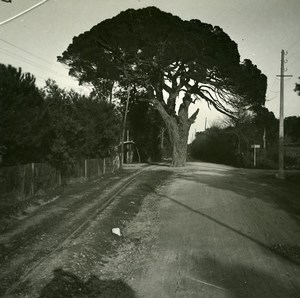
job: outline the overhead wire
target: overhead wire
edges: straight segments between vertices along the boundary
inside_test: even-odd
[[[14,57],[22,61],[27,63],[27,62],[31,64],[32,65],[43,68],[43,70],[53,71],[51,69],[47,67],[30,60],[27,58],[19,55],[4,48],[2,48],[0,47],[1,52],[4,54],[8,53],[9,55]]]
[[[23,11],[16,15],[4,21],[0,22],[0,26],[1,26],[8,23],[21,16],[31,11],[44,4],[48,1],[50,0],[44,0],[40,2]]]
[[[300,60],[300,56],[295,58],[297,58],[297,59],[290,62],[290,63],[294,63]]]
[[[63,75],[48,67],[35,62],[25,57],[19,55],[6,49],[0,47],[0,52],[6,55],[17,59],[23,62],[40,69],[46,71],[51,72],[52,74],[60,76],[69,79],[69,76]]]
[[[40,69],[46,71],[50,72],[53,74],[58,75],[65,78],[70,79],[70,77],[65,75],[63,75],[53,70],[46,66],[37,63],[27,58],[21,56],[6,49],[0,47],[0,51],[1,53],[6,55],[17,59],[32,66]],[[43,0],[27,9],[10,18],[0,22],[0,26],[1,26],[10,22],[16,19],[21,16],[26,14],[44,4],[50,0]],[[42,57],[32,53],[25,49],[1,38],[0,37],[0,41],[1,41],[17,49],[22,51],[27,54],[33,57],[49,64],[53,64],[52,63]],[[47,80],[43,77],[35,75],[36,78],[42,80]]]
[[[15,57],[18,56],[12,53],[7,52],[7,53],[3,51],[4,50],[0,48],[0,53],[2,53],[6,55],[10,56],[14,58],[16,58],[23,62],[30,64],[30,65],[40,69],[43,70],[49,71],[51,70],[41,68],[42,66],[35,63],[25,58],[19,57]],[[48,81],[46,80],[50,77],[46,78],[39,75],[35,75],[34,73],[34,76],[37,80]],[[69,76],[65,76],[58,73],[56,73],[57,75],[70,79],[70,77]],[[29,61],[26,61],[27,60]]]
[[[297,51],[293,53],[290,55],[288,55],[288,59],[289,59],[294,56],[298,54],[299,52],[300,54],[300,50],[298,51]]]
[[[14,58],[18,59],[18,60],[45,71],[51,72],[53,74],[68,78],[70,77],[64,76],[46,66],[37,63],[8,50],[0,47],[0,51],[1,53]],[[44,4],[50,0],[43,0],[23,11],[12,17],[1,22],[0,21],[0,26],[5,24],[16,19],[21,16],[26,14]],[[19,50],[20,50],[29,55],[44,62],[45,63],[52,64],[52,63],[42,57],[39,56],[30,52],[23,48],[3,39],[4,38],[0,38],[0,41],[9,45]],[[39,77],[40,79],[44,79],[45,78]]]
[[[39,68],[43,70],[47,70],[43,68],[42,67],[42,66],[31,61],[25,58],[19,56],[5,49],[1,48],[0,47],[0,52],[5,55],[15,58],[23,62],[30,64],[32,66]]]
[[[279,93],[281,91],[277,91],[269,90],[269,92],[275,93]]]
[[[31,56],[40,60],[49,64],[53,64],[52,63],[42,57],[32,53],[29,51],[8,41],[7,41],[2,38],[0,38],[0,42],[1,41],[17,49],[22,51],[27,54],[31,55]]]
[[[287,51],[291,50],[299,41],[300,43],[300,38],[296,40],[292,45],[288,47]]]
[[[269,102],[275,99],[276,98],[278,98],[278,96],[275,96],[269,99],[266,99],[266,102]]]

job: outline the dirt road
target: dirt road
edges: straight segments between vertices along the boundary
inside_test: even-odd
[[[162,182],[170,173],[163,173],[158,176],[153,175],[154,166],[148,167],[144,165],[128,166],[124,171],[102,177],[96,180],[66,186],[63,192],[48,202],[43,202],[39,205],[29,207],[23,214],[16,219],[10,228],[0,234],[0,297],[38,297],[42,290],[42,297],[48,297],[48,292],[55,297],[75,297],[70,290],[60,296],[46,289],[43,293],[42,289],[51,279],[53,274],[61,276],[66,279],[71,278],[74,283],[68,287],[77,291],[79,286],[81,294],[85,286],[80,284],[79,279],[89,277],[95,266],[100,264],[102,266],[104,257],[111,255],[122,243],[118,236],[112,234],[112,228],[116,227],[123,228],[126,222],[130,221],[138,211],[144,197],[151,191],[147,185],[154,188]],[[95,275],[91,281],[96,295],[103,288],[117,288],[117,293],[124,290],[125,285],[121,284],[117,287],[113,281],[100,281],[94,285],[97,280]],[[83,297],[95,297],[90,293],[85,293]]]
[[[70,187],[62,197],[36,210],[17,224],[8,232],[0,236],[3,254],[1,261],[1,296],[6,297],[137,297],[299,297],[300,289],[300,182],[289,180],[282,182],[274,178],[274,173],[267,171],[235,169],[226,166],[203,163],[192,163],[183,169],[174,169],[164,166],[149,167],[129,183],[125,184],[140,169],[131,168],[101,181],[96,181]],[[117,190],[114,201],[103,211],[96,212],[104,198],[113,194],[113,189]],[[10,255],[9,250],[21,239],[30,239]],[[119,227],[122,235],[118,236],[110,232],[113,227]]]
[[[276,181],[272,172],[266,171],[240,170],[214,164],[195,163],[182,170],[176,170],[166,186],[157,194],[161,197],[160,208],[160,227],[157,240],[156,249],[152,251],[152,256],[144,267],[146,268],[140,276],[135,276],[131,285],[143,297],[300,297],[300,230],[299,226],[300,204],[300,186],[292,183]]]

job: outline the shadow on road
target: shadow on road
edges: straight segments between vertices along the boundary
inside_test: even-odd
[[[206,257],[200,256],[199,259],[197,257],[193,257],[191,272],[193,272],[193,276],[187,276],[188,283],[197,283],[203,292],[207,291],[217,297],[219,292],[226,292],[226,297],[241,298],[251,298],[286,297],[300,297],[298,296],[300,289],[295,285],[293,285],[276,277],[255,268],[240,264],[225,264],[212,257]],[[289,284],[289,288],[285,286]]]
[[[53,271],[54,277],[42,290],[39,298],[79,298],[91,298],[95,297],[100,298],[108,297],[115,298],[135,298],[136,296],[133,290],[126,283],[121,280],[100,280],[95,276],[92,275],[86,282],[82,280],[74,274],[69,272],[62,269],[57,269]]]
[[[175,178],[196,182],[212,187],[223,190],[228,190],[243,196],[246,199],[256,198],[272,205],[276,208],[286,211],[292,217],[299,222],[300,210],[300,200],[298,199],[300,196],[300,176],[292,173],[284,180],[280,180],[275,177],[275,171],[269,170],[254,170],[233,168],[224,166],[224,169],[217,165],[210,165],[210,167],[204,167],[195,170],[201,175],[194,174],[193,171],[185,173],[176,173]]]
[[[161,196],[159,197],[165,198],[189,210],[218,224],[224,227],[253,242],[263,248],[271,252],[276,255],[282,259],[298,266],[300,266],[300,262],[299,261],[294,259],[294,258],[287,255],[282,251],[273,246],[272,247],[268,246],[262,242],[228,225],[211,216],[204,213],[176,200],[170,197],[163,195],[160,194],[156,192],[156,195]]]

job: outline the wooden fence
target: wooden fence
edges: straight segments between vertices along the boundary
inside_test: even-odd
[[[116,157],[110,157],[102,159],[90,159],[77,161],[69,175],[62,176],[60,172],[56,170],[48,164],[39,163],[35,163],[9,167],[4,167],[0,168],[0,199],[4,196],[23,198],[26,198],[55,187],[68,182],[81,178],[85,179],[96,178],[97,176],[101,176],[107,173],[111,173],[119,169],[120,165]]]

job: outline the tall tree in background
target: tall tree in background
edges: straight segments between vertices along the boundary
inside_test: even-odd
[[[298,144],[299,147],[300,143],[300,117],[292,116],[288,117],[286,117],[284,121],[285,131],[285,142],[288,144]]]
[[[119,112],[114,105],[96,96],[79,96],[73,97],[76,114],[76,118],[81,125],[83,137],[81,140],[81,155],[87,158],[100,158],[110,156],[114,147],[119,143],[120,131],[121,124]]]
[[[144,161],[160,161],[161,159],[162,151],[160,147],[161,142],[160,137],[161,133],[161,129],[163,125],[161,118],[157,111],[147,102],[144,101],[140,102],[137,100],[132,100],[129,107],[128,118],[128,122],[131,134],[131,136],[135,143],[139,151],[141,160]]]
[[[77,159],[84,158],[95,158],[108,156],[113,147],[116,145],[119,135],[119,121],[113,106],[102,100],[81,95],[73,91],[67,91],[59,87],[54,80],[48,80],[43,92],[47,114],[47,123],[45,127],[45,139],[47,143],[45,147],[48,149],[47,160],[54,166],[64,172],[70,170]]]
[[[43,112],[43,99],[38,89],[35,84],[35,78],[31,74],[22,72],[21,68],[16,68],[10,65],[6,65],[0,64],[0,147],[3,152],[4,164],[8,165],[13,164],[30,162],[39,160],[41,154],[42,134],[41,129],[44,115]]]
[[[258,166],[268,168],[276,166],[278,155],[277,148],[278,150],[278,119],[275,118],[274,114],[263,106],[255,111],[241,110],[238,112],[239,116],[233,119],[229,118],[220,125],[215,124],[204,132],[197,133],[196,137],[190,146],[190,153],[193,158],[199,159],[212,162],[229,164],[236,166],[249,167],[253,166],[253,149],[251,149],[251,144],[260,144],[261,146],[258,157]],[[289,127],[292,127],[292,124],[298,119],[289,119]],[[291,136],[296,134],[290,129],[291,135],[286,135],[292,140]]]
[[[300,95],[300,83],[296,83],[295,86],[295,87],[294,91],[298,93],[299,97]],[[299,79],[300,81],[300,76]]]
[[[80,156],[80,145],[82,144],[83,134],[83,129],[78,120],[77,122],[75,108],[73,102],[73,93],[69,93],[65,90],[60,88],[55,81],[49,79],[46,81],[46,85],[43,89],[43,97],[44,97],[47,119],[45,127],[45,147],[47,151],[44,154],[48,162],[56,168],[65,173]]]
[[[75,37],[67,50],[57,59],[70,67],[70,74],[78,79],[80,83],[90,83],[96,86],[108,80],[116,82],[121,86],[131,86],[132,90],[138,90],[143,89],[147,95],[145,99],[157,109],[167,128],[173,152],[173,166],[184,166],[186,162],[188,133],[191,125],[197,117],[198,111],[189,116],[189,107],[198,100],[202,100],[222,113],[233,116],[235,104],[242,103],[246,106],[259,106],[265,103],[266,77],[248,59],[241,63],[237,46],[220,27],[205,24],[198,20],[184,21],[177,17],[153,7],[149,7],[137,10],[130,9],[111,19],[106,20],[100,23],[87,32]]]

